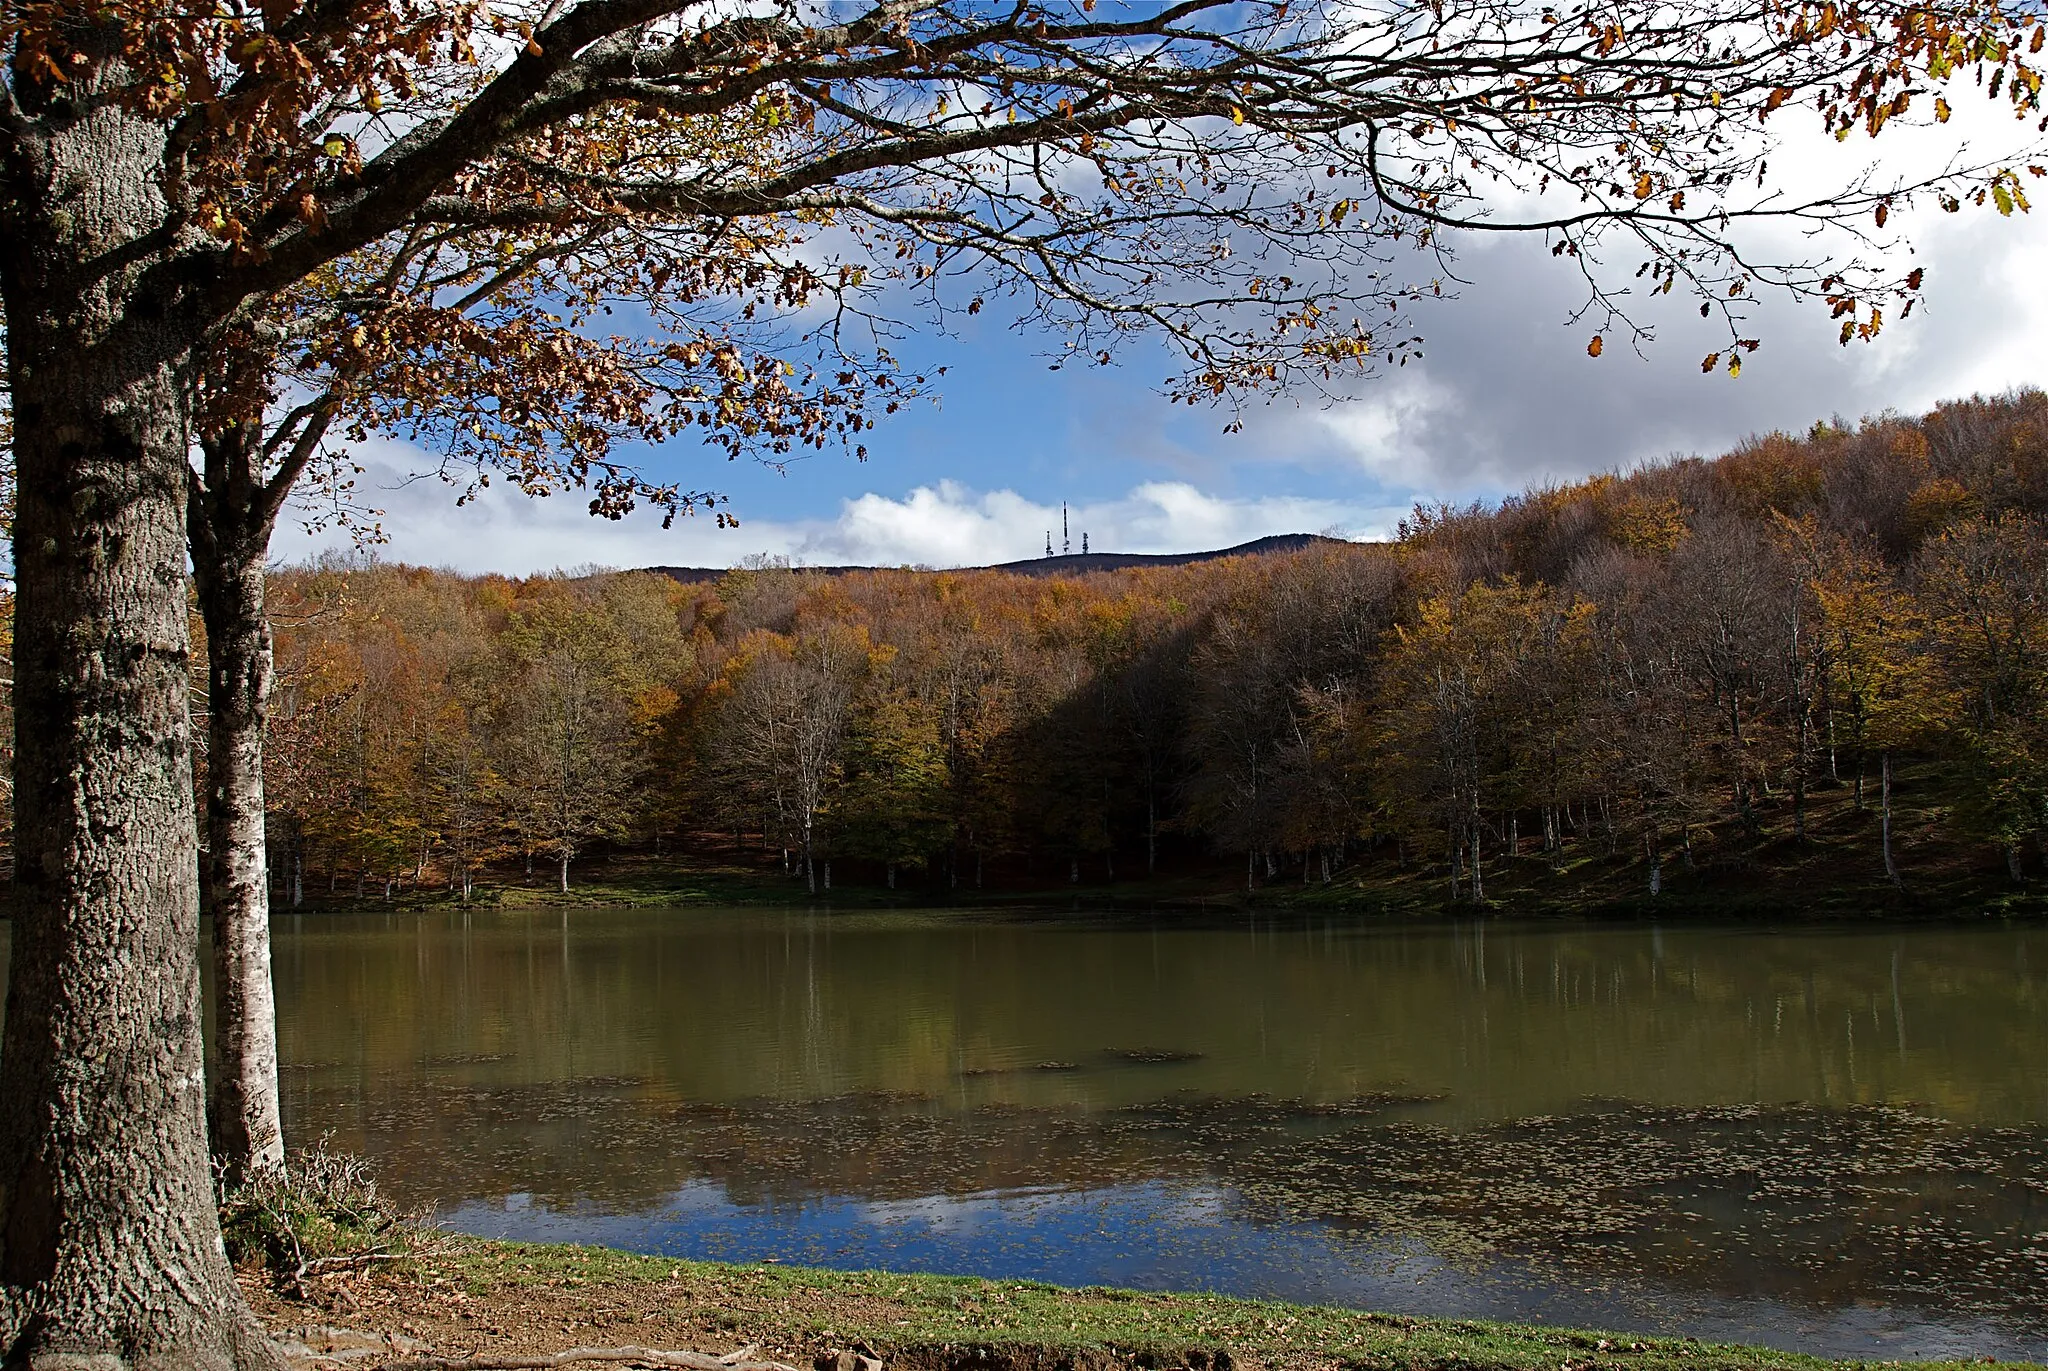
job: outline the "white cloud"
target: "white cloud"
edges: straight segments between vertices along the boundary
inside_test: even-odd
[[[1650,314],[1657,337],[1638,356],[1611,333],[1599,360],[1585,353],[1594,325],[1566,326],[1584,286],[1537,241],[1500,239],[1464,255],[1462,298],[1418,312],[1424,359],[1357,388],[1355,400],[1323,410],[1277,407],[1251,415],[1240,453],[1244,459],[1328,472],[1341,490],[1377,485],[1384,503],[1403,493],[1427,499],[1485,496],[1683,453],[1718,454],[1749,434],[1777,428],[1803,431],[1816,420],[1886,411],[1919,412],[1942,400],[2048,383],[2039,339],[2048,336],[2048,212],[2008,218],[1972,207],[1952,216],[1929,208],[1910,215],[1918,263],[1927,267],[1926,297],[1909,320],[1891,315],[1877,340],[1840,347],[1826,307],[1773,297],[1757,302],[1746,330],[1764,343],[1738,379],[1699,372],[1702,356],[1727,349],[1728,339],[1680,300]]]
[[[954,481],[942,481],[894,499],[873,492],[846,502],[839,518],[814,530],[794,551],[811,563],[975,565],[1042,556],[1049,535],[1057,552],[1062,542],[1062,508],[1029,500],[1009,489],[978,494]],[[1237,499],[1210,494],[1179,480],[1141,483],[1120,498],[1076,505],[1065,511],[1067,535],[1073,552],[1081,551],[1084,532],[1095,552],[1172,553],[1225,547],[1272,534],[1355,527],[1362,535],[1382,532],[1396,516],[1388,510],[1335,501],[1283,496]]]
[[[419,465],[402,445],[386,443],[365,458],[364,497],[382,509],[386,558],[471,572],[524,573],[589,564],[614,566],[687,565],[724,567],[752,554],[785,555],[802,564],[976,566],[1043,555],[1048,530],[1057,550],[1061,537],[1061,507],[1035,502],[1009,489],[980,492],[948,479],[895,497],[871,492],[843,501],[835,517],[800,520],[746,520],[738,530],[721,530],[707,517],[686,518],[664,531],[658,516],[644,512],[615,523],[592,519],[574,493],[533,500],[495,487],[459,509],[451,492],[435,481],[405,482],[402,473]],[[1066,511],[1073,552],[1080,552],[1084,532],[1096,552],[1173,553],[1225,547],[1271,534],[1341,529],[1355,536],[1382,536],[1405,509],[1280,495],[1240,499],[1207,493],[1184,481],[1157,481],[1140,484],[1120,497],[1075,505]],[[273,554],[281,561],[296,561],[347,543],[344,535],[280,528]]]

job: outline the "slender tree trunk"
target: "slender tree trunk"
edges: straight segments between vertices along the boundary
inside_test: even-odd
[[[1147,805],[1147,877],[1155,876],[1157,868],[1157,832],[1156,797],[1148,780]]]
[[[1482,866],[1483,855],[1482,844],[1482,826],[1475,820],[1472,827],[1470,892],[1472,904],[1482,907],[1485,902]]]
[[[120,35],[82,10],[66,41],[97,58],[60,92],[71,113],[10,134],[11,154],[0,166],[0,269],[19,499],[15,538],[16,865],[9,988],[0,1051],[0,1354],[9,1366],[198,1369],[284,1366],[248,1311],[223,1253],[207,1153],[198,958],[198,901],[186,588],[184,368],[201,330],[185,302],[137,286],[151,249],[128,250],[166,217],[160,193],[164,132],[105,95],[128,80]],[[9,86],[38,113],[51,87],[24,79]]]
[[[559,893],[566,894],[570,891],[569,874],[571,857],[566,849],[559,853],[558,859],[559,863]]]
[[[1881,762],[1881,838],[1884,869],[1888,880],[1895,886],[1903,885],[1893,857],[1891,838],[1892,820],[1891,797],[1891,769],[1888,751],[1883,754]],[[1859,763],[1858,787],[1860,792],[1862,781],[1861,768]]]
[[[280,1170],[284,1161],[269,923],[263,753],[272,670],[271,634],[265,613],[265,565],[271,521],[254,502],[261,496],[258,428],[246,424],[205,445],[210,490],[192,495],[190,540],[197,595],[206,630],[209,677],[206,816],[215,998],[215,1041],[209,1100],[212,1156],[229,1185]]]

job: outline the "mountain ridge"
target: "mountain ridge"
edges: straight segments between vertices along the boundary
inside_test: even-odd
[[[1084,574],[1138,567],[1186,565],[1240,556],[1280,555],[1323,544],[1337,544],[1346,541],[1310,532],[1270,535],[1226,548],[1182,553],[1149,554],[1097,552],[1044,556],[984,566],[959,568],[854,566],[798,566],[790,569],[822,575],[835,576],[883,570],[998,572],[1030,576]],[[681,583],[694,584],[717,581],[733,569],[659,565],[641,568],[648,573],[665,575]]]

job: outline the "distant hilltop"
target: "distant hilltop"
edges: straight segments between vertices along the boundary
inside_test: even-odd
[[[989,566],[958,569],[964,571],[992,571],[1033,576],[1069,575],[1137,567],[1184,565],[1233,557],[1290,553],[1321,544],[1333,544],[1342,541],[1317,534],[1296,533],[1268,536],[1224,549],[1171,554],[1087,553],[1036,557]],[[693,567],[656,566],[645,569],[687,584],[715,581],[729,574],[729,569]],[[897,568],[862,566],[800,566],[791,569],[824,575],[841,575]]]

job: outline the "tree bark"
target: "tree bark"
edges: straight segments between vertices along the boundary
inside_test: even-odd
[[[208,1113],[213,1127],[213,1155],[231,1184],[285,1165],[285,1136],[276,1093],[276,1001],[270,985],[270,889],[264,852],[264,794],[262,790],[262,737],[270,693],[270,625],[263,620],[264,570],[260,557],[232,566],[207,566],[205,557],[195,557],[201,614],[207,625],[207,880],[213,901],[213,964],[215,1060]]]
[[[9,137],[0,178],[0,272],[19,490],[15,533],[17,794],[12,957],[0,1061],[0,1359],[9,1365],[230,1369],[285,1364],[248,1311],[223,1254],[206,1145],[186,578],[187,366],[201,330],[175,282],[150,277],[148,235],[167,218],[160,188],[165,132],[106,93],[127,80],[120,33],[81,17],[72,41],[97,57],[59,91],[31,80],[13,84],[39,118]]]
[[[213,1156],[230,1185],[282,1168],[284,1160],[271,960],[263,766],[263,745],[272,675],[272,645],[263,601],[269,519],[248,528],[248,506],[229,497],[212,503],[193,524],[191,543],[199,603],[206,628],[209,674],[206,814],[215,988],[215,1046],[209,1105]]]

